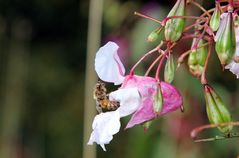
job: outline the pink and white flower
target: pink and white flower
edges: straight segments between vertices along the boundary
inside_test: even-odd
[[[108,42],[107,44],[99,49],[96,55],[95,62],[95,69],[100,79],[106,82],[110,82],[116,85],[122,84],[119,89],[109,94],[109,99],[121,102],[120,103],[120,107],[115,111],[101,113],[95,116],[92,126],[93,131],[90,138],[88,144],[92,145],[94,141],[95,143],[100,144],[104,151],[105,149],[105,144],[109,144],[109,142],[113,139],[113,135],[117,133],[120,129],[120,118],[133,114],[126,128],[130,128],[135,125],[140,124],[146,121],[151,120],[159,116],[153,110],[154,97],[157,91],[157,82],[154,78],[150,77],[146,77],[134,75],[128,75],[124,76],[125,72],[125,69],[117,54],[118,47],[116,43],[112,42]],[[160,83],[164,102],[163,103],[163,108],[160,114],[162,115],[177,110],[182,104],[182,97],[175,87],[167,83],[162,82]]]
[[[133,115],[127,125],[126,128],[130,128],[134,126],[135,125],[143,123],[143,122],[151,120],[159,116],[158,115],[158,114],[154,112],[153,106],[154,102],[154,99],[157,92],[157,82],[154,78],[150,77],[145,77],[139,76],[133,75],[135,76],[126,76],[126,77],[121,87],[121,88],[136,87],[137,87],[138,90],[141,96],[141,102],[139,107]],[[182,97],[175,87],[165,82],[161,82],[160,84],[162,92],[163,98],[163,108],[159,115],[161,115],[174,111],[179,108],[182,104],[183,102]]]

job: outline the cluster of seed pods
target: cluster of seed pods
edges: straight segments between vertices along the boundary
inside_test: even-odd
[[[195,0],[177,0],[176,3],[169,13],[167,17],[162,20],[155,19],[137,12],[134,14],[152,20],[159,23],[159,27],[151,32],[148,37],[148,42],[155,42],[160,36],[160,34],[164,33],[164,38],[157,47],[147,53],[143,58],[152,53],[152,51],[159,51],[159,56],[152,64],[146,74],[146,76],[151,69],[159,61],[159,65],[155,74],[155,78],[160,81],[159,75],[163,63],[166,62],[164,69],[164,81],[170,83],[173,81],[175,69],[174,62],[174,49],[178,42],[187,39],[192,39],[191,47],[188,51],[181,53],[177,60],[178,64],[178,68],[184,61],[187,65],[190,73],[195,77],[199,78],[204,88],[204,94],[206,102],[206,110],[209,121],[212,124],[217,124],[220,131],[226,135],[228,135],[232,129],[231,123],[231,115],[221,98],[209,84],[206,76],[208,64],[210,62],[213,51],[213,47],[215,47],[215,51],[223,69],[228,69],[238,77],[239,75],[239,65],[238,61],[239,51],[239,35],[238,18],[239,2],[231,0],[216,0],[214,8],[207,10]],[[188,5],[194,5],[202,11],[202,15],[196,16],[186,15],[186,9]],[[193,24],[186,26],[186,19],[192,19],[194,20]],[[221,127],[219,125],[227,122],[230,125]]]

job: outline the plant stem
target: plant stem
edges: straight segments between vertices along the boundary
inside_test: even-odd
[[[178,64],[177,69],[179,67],[182,62],[183,64],[183,60],[184,61],[186,56],[187,56],[191,53],[191,49],[181,54],[178,58]],[[208,45],[210,43],[205,43],[200,46],[196,48],[199,49]]]
[[[149,73],[158,61],[159,61],[163,54],[161,54],[158,58],[157,57],[155,61],[154,59],[154,61],[147,70],[144,76],[148,76]]]
[[[134,73],[135,68],[149,55],[159,50],[162,45],[163,45],[163,41],[161,41],[161,43],[156,47],[142,56],[135,65],[131,68],[130,73],[130,75],[133,75]]]
[[[206,11],[204,7],[203,7],[198,3],[194,1],[189,2],[193,4],[196,6],[200,9],[206,14],[207,14],[207,15],[210,19],[211,16],[207,10]]]
[[[198,127],[193,129],[190,133],[190,135],[193,139],[197,137],[199,133],[205,130],[205,129],[216,128],[218,127],[231,126],[229,125],[234,126],[239,126],[239,122],[238,121],[236,122],[230,122],[218,124],[209,124],[201,126]]]
[[[171,48],[170,50],[172,43],[167,43],[167,48],[162,57],[162,59],[161,59],[156,71],[155,77],[156,81],[159,81],[160,83],[160,79],[159,75],[163,62],[166,57],[168,53],[170,53]]]
[[[209,48],[207,57],[205,63],[203,71],[201,77],[201,84],[205,85],[206,83],[207,85],[206,72],[208,66],[209,60],[211,56],[212,50],[212,43],[209,43]]]
[[[156,22],[162,25],[162,22],[152,17],[142,14],[138,12],[134,12],[135,15],[148,19]]]

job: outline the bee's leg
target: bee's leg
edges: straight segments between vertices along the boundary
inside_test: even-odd
[[[96,106],[96,110],[99,112],[97,113],[102,113],[102,108],[97,102]]]
[[[116,100],[117,108],[120,107],[120,103],[121,102],[117,101]]]

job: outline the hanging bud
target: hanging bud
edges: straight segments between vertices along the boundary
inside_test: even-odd
[[[161,87],[160,83],[157,83],[157,89],[156,93],[154,97],[154,101],[153,108],[155,113],[159,115],[163,108],[163,98],[162,94]]]
[[[213,31],[217,31],[219,27],[220,23],[220,7],[218,3],[217,2],[215,10],[210,20],[210,27]]]
[[[160,36],[160,33],[163,27],[162,26],[156,29],[150,33],[147,39],[148,42],[153,42],[157,40]]]
[[[234,56],[236,45],[236,39],[235,35],[234,24],[232,14],[231,12],[227,13],[221,15],[222,19],[218,30],[215,39],[216,43],[215,48],[220,61],[222,65],[229,64],[227,63],[231,62],[233,56]]]
[[[148,132],[147,131],[152,124],[154,120],[149,120],[151,121],[146,121],[148,122],[143,123],[144,132]]]
[[[188,62],[189,70],[192,75],[196,77],[200,77],[203,71],[205,62],[206,61],[207,53],[207,47],[201,45],[205,44],[205,41],[202,39],[199,40],[198,44],[199,45],[195,47],[195,44],[197,40],[195,37],[194,40],[193,39],[191,50],[192,48],[190,55],[189,53]],[[202,48],[199,48],[200,47]]]
[[[184,28],[185,23],[185,19],[181,18],[174,18],[167,21],[165,27],[165,38],[167,41],[174,42],[178,40],[180,38]],[[174,16],[184,16],[185,14],[185,0],[177,0],[176,4],[174,6],[170,12],[169,13],[167,17]]]
[[[230,114],[225,105],[222,101],[220,97],[213,89],[213,88],[208,85],[205,85],[204,87],[204,91],[206,103],[206,109],[208,118],[210,123],[213,124],[219,124],[224,123],[231,122],[231,118]],[[230,125],[226,126],[219,126],[218,129],[225,134],[229,134],[232,129],[232,126]]]
[[[173,57],[170,52],[165,66],[164,73],[164,81],[170,83],[173,81],[174,77],[175,69]]]

